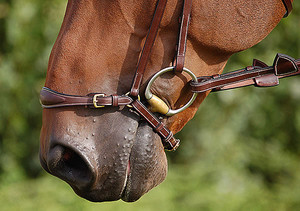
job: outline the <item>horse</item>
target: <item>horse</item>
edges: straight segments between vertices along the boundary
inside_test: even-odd
[[[166,127],[175,134],[180,131],[195,114],[200,105],[210,92],[206,91],[198,94],[190,106],[185,110],[172,116],[158,116],[160,122],[155,130],[145,121],[142,114],[127,106],[107,106],[97,109],[89,109],[89,106],[63,106],[52,109],[44,106],[40,142],[40,161],[43,169],[67,182],[79,196],[94,202],[121,200],[129,202],[135,201],[164,180],[167,174],[167,160],[161,136],[155,132]],[[150,0],[136,1],[120,0],[110,1],[88,0],[69,0],[63,22],[49,59],[44,92],[49,94],[47,99],[40,99],[44,105],[48,99],[83,96],[89,97],[90,93],[110,93],[113,105],[119,100],[130,100],[131,86],[145,41],[158,3]],[[208,76],[221,74],[228,60],[233,54],[249,48],[263,40],[276,26],[287,12],[290,1],[274,0],[233,1],[229,0],[194,0],[191,8],[187,35],[184,46],[185,64],[197,76]],[[143,76],[140,80],[140,90],[134,97],[145,91],[148,82],[157,71],[173,65],[178,39],[178,32],[181,25],[184,1],[170,0],[166,2],[157,32],[156,38],[149,55]],[[151,87],[151,92],[158,96],[171,108],[179,108],[193,96],[188,83],[192,77],[185,71],[175,73],[168,72],[158,77]],[[97,106],[98,98],[105,95],[93,95],[90,104]],[[142,94],[136,102],[144,102],[145,98]],[[115,97],[123,95],[123,99]]]

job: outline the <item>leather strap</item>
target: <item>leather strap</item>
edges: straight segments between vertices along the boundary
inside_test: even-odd
[[[54,108],[76,106],[86,106],[95,107],[96,102],[97,107],[114,106],[118,106],[131,105],[154,129],[162,138],[163,144],[166,150],[176,150],[179,145],[180,140],[173,138],[173,133],[164,126],[157,117],[153,114],[138,100],[133,101],[132,97],[126,96],[120,96],[116,95],[106,96],[102,94],[97,94],[93,93],[86,96],[80,96],[63,94],[52,90],[48,88],[43,87],[40,93],[40,100],[43,108],[48,108],[46,109]]]
[[[146,67],[148,61],[150,56],[151,51],[155,41],[156,37],[161,21],[164,11],[166,6],[167,0],[158,0],[158,1],[152,21],[149,31],[147,35],[145,43],[137,66],[136,71],[132,85],[130,93],[130,96],[136,97],[139,95],[139,91],[140,87]]]
[[[44,86],[40,92],[40,100],[43,108],[54,108],[70,106],[94,106],[94,100],[96,100],[96,105],[100,107],[107,106],[122,106],[131,104],[133,100],[129,97],[125,95],[121,96],[115,95],[106,96],[103,94],[97,94],[93,93],[86,96],[80,96],[63,94],[52,90],[48,88],[45,87]],[[96,94],[96,98],[94,98],[95,96]]]
[[[293,8],[292,4],[292,0],[282,0],[284,5],[286,9],[286,15],[285,13],[284,17],[287,17],[291,12]]]
[[[298,70],[291,69],[291,71],[284,74],[277,74],[275,66],[266,66],[262,61],[254,60],[253,66],[248,67],[244,69],[231,72],[219,75],[207,76],[199,77],[197,82],[190,82],[192,92],[202,93],[207,91],[212,90],[213,92],[218,91],[243,87],[245,86],[254,85],[258,87],[266,87],[275,86],[279,84],[279,80],[278,79],[292,76],[300,74],[300,60],[296,60],[292,59],[292,61],[297,69]],[[281,54],[277,54],[276,59],[278,56],[285,57],[291,59],[291,57]]]
[[[149,31],[147,35],[145,43],[137,66],[136,71],[133,82],[131,87],[130,96],[134,97],[138,97],[139,93],[140,86],[143,78],[147,63],[149,59],[151,51],[155,41],[157,34],[167,2],[167,0],[158,0],[154,15],[152,21]],[[177,140],[173,137],[173,133],[164,126],[155,115],[148,110],[139,100],[135,100],[131,105],[138,113],[146,119],[146,120],[162,138],[163,144],[166,150],[176,150],[179,145],[179,140]]]
[[[131,104],[135,109],[155,130],[163,139],[162,139],[165,149],[170,150],[176,150],[178,147],[180,142],[179,140],[174,138],[172,132],[162,124],[160,120],[147,109],[140,101],[136,100]]]
[[[190,20],[190,17],[192,5],[192,0],[184,0],[183,12],[182,12],[180,29],[179,34],[177,50],[177,54],[175,60],[175,71],[178,72],[182,72],[184,67],[185,57],[186,49],[186,45],[188,32],[188,28]]]

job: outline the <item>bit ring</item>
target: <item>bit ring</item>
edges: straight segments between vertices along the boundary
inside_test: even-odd
[[[153,94],[152,94],[150,90],[153,83],[159,76],[167,72],[174,71],[175,67],[171,66],[173,67],[168,67],[161,70],[154,75],[150,80],[146,88],[145,93],[145,97],[150,105],[151,106],[150,110],[153,112],[157,112],[163,114],[167,116],[172,116],[187,109],[194,101],[199,93],[193,93],[192,97],[191,98],[185,105],[178,109],[173,110],[169,108],[169,106],[162,100],[158,97]],[[197,82],[197,78],[193,72],[186,68],[183,68],[183,71],[187,73],[191,76],[193,81]]]

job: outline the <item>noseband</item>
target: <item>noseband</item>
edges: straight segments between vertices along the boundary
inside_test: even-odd
[[[108,96],[102,93],[94,93],[83,96],[70,95],[57,92],[45,87],[43,87],[40,93],[40,98],[42,107],[47,109],[54,108],[72,106],[83,106],[91,108],[102,108],[106,106],[127,106],[138,112],[153,128],[161,137],[165,149],[170,150],[175,150],[179,145],[179,140],[174,138],[172,133],[159,119],[153,112],[157,112],[169,116],[176,114],[184,110],[192,104],[196,98],[198,93],[202,93],[210,90],[215,91],[223,90],[252,85],[260,87],[273,86],[280,84],[277,79],[300,74],[299,68],[300,66],[300,60],[296,60],[286,55],[278,54],[275,59],[273,66],[268,66],[264,63],[258,60],[254,60],[253,65],[243,69],[220,75],[196,77],[191,71],[184,67],[186,47],[187,35],[192,5],[192,0],[184,0],[183,11],[181,17],[181,21],[178,39],[177,50],[177,54],[174,60],[174,66],[166,68],[156,73],[150,80],[145,92],[145,96],[150,106],[149,110],[141,101],[139,96],[141,84],[150,55],[161,21],[166,5],[167,0],[158,0],[150,28],[141,54],[139,60],[130,92],[123,95],[112,95]],[[186,105],[176,110],[170,109],[164,101],[151,93],[151,85],[159,76],[170,71],[177,73],[187,72],[192,78],[190,84],[193,95]],[[282,0],[287,12],[284,17],[288,16],[292,9],[292,4],[291,0]]]

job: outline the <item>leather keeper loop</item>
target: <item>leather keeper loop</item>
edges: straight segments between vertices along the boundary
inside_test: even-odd
[[[166,139],[163,139],[163,144],[165,149],[169,151],[174,151],[178,148],[180,144],[180,140],[179,139],[175,139],[173,136],[173,134],[171,131],[170,133]]]
[[[118,106],[119,105],[118,100],[118,96],[114,94],[113,96],[112,94],[112,106]]]

